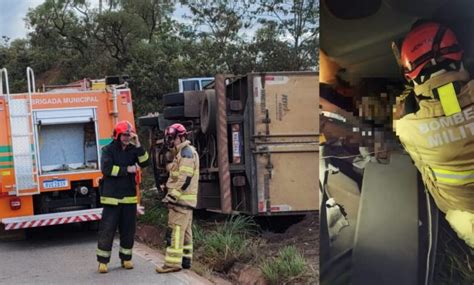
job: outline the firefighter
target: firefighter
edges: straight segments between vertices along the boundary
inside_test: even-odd
[[[127,121],[122,121],[116,124],[113,133],[114,140],[102,149],[101,168],[103,175],[101,182],[100,189],[101,195],[100,200],[103,207],[102,218],[99,228],[99,233],[97,253],[97,259],[99,263],[99,273],[106,273],[108,270],[107,265],[110,260],[113,241],[115,233],[118,227],[120,238],[120,244],[119,255],[122,267],[126,269],[133,269],[132,256],[132,249],[134,241],[137,209],[137,196],[136,177],[139,167],[144,167],[148,165],[149,159],[148,154],[141,145],[131,123]]]
[[[184,126],[180,124],[174,124],[165,129],[165,142],[168,147],[174,154],[174,160],[166,166],[170,174],[166,184],[167,193],[163,201],[168,208],[168,228],[166,234],[166,253],[164,265],[155,269],[159,273],[165,273],[174,272],[184,269],[189,269],[191,265],[193,249],[192,234],[192,227],[193,209],[196,207],[199,175],[199,157],[194,147],[190,145],[190,141],[186,139],[186,130]]]
[[[456,232],[470,247],[474,248],[474,86],[474,82],[464,68],[462,60],[463,52],[453,31],[437,23],[425,21],[414,26],[404,39],[401,48],[401,63],[405,77],[413,86],[413,91],[419,106],[418,111],[406,115],[396,122],[396,132],[402,144],[413,160],[421,175],[427,189],[451,226]]]

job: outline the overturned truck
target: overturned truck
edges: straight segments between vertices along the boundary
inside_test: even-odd
[[[200,156],[200,170],[198,208],[225,213],[242,213],[254,215],[298,214],[319,209],[319,196],[317,178],[318,170],[319,118],[319,89],[318,74],[314,72],[279,72],[277,73],[253,73],[242,76],[217,75],[214,81],[199,91],[187,91],[163,95],[162,101],[164,108],[162,113],[139,118],[139,125],[150,127],[155,180],[158,187],[166,182],[167,176],[165,168],[169,154],[162,141],[164,129],[171,124],[178,122],[184,125],[189,132],[188,137],[196,148]]]

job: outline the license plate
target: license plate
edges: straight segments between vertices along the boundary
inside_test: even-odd
[[[53,180],[43,181],[43,187],[46,189],[59,188],[63,188],[68,187],[68,180],[66,179],[57,179]]]

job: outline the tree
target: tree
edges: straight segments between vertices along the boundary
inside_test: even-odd
[[[237,68],[240,58],[239,54],[248,48],[248,43],[243,39],[241,31],[248,28],[254,23],[255,18],[252,12],[255,8],[253,4],[256,1],[230,1],[226,0],[220,1],[191,1],[187,4],[190,9],[192,14],[191,19],[194,26],[195,35],[201,49],[206,55],[209,64],[208,68],[215,72],[225,72],[238,73],[248,68]]]
[[[265,24],[275,23],[280,36],[285,38],[291,48],[292,60],[288,67],[292,70],[316,69],[319,61],[318,49],[319,21],[319,1],[311,0],[260,0],[260,6],[257,12],[259,16],[260,23]]]

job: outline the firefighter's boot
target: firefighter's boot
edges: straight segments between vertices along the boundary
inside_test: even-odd
[[[132,261],[130,260],[126,261],[122,260],[121,264],[122,268],[129,269],[133,269],[134,267],[134,265]]]
[[[106,273],[108,272],[108,268],[107,264],[103,263],[99,263],[99,265],[98,269],[99,273]]]
[[[156,272],[161,274],[162,273],[166,273],[177,272],[181,270],[181,268],[177,267],[172,267],[164,265],[163,266],[159,266],[156,268]]]

